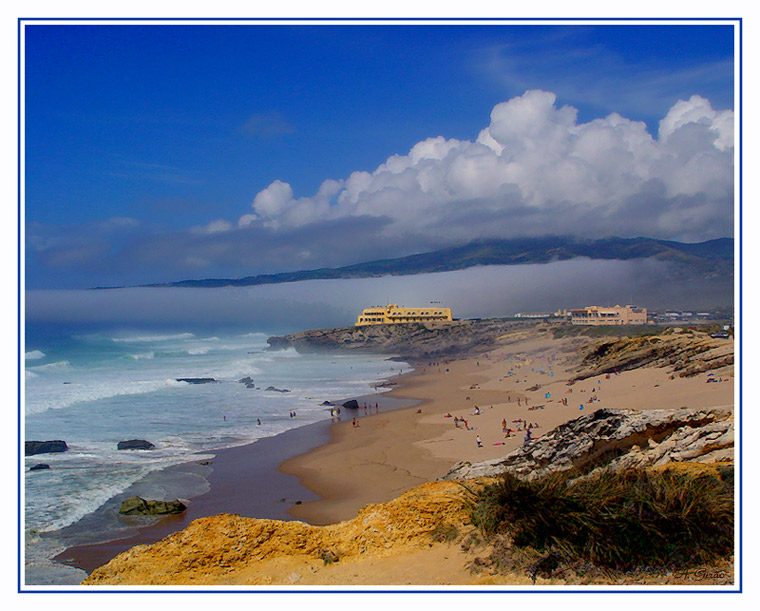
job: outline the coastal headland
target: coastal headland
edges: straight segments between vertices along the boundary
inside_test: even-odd
[[[343,409],[342,421],[331,424],[322,444],[283,461],[278,470],[313,491],[312,499],[285,507],[292,520],[264,519],[236,508],[225,509],[220,487],[205,495],[222,514],[198,519],[153,545],[138,545],[93,571],[84,584],[349,585],[458,584],[462,585],[607,583],[648,584],[697,583],[695,575],[710,576],[698,585],[733,583],[733,558],[723,550],[701,564],[672,568],[639,566],[617,574],[609,568],[554,562],[554,555],[497,543],[476,516],[478,492],[506,473],[527,481],[569,472],[580,478],[628,470],[685,478],[708,477],[723,483],[733,463],[733,419],[734,397],[733,339],[710,338],[710,328],[637,328],[591,331],[560,324],[490,320],[463,322],[444,327],[425,324],[311,331],[269,340],[273,348],[372,350],[401,357],[415,368],[388,381],[394,388],[383,397],[415,401],[412,407],[390,411],[375,406],[377,394],[357,398],[358,410]]]

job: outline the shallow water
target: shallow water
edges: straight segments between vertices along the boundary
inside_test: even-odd
[[[77,584],[85,574],[49,561],[52,556],[71,545],[88,541],[83,533],[94,539],[108,535],[115,522],[102,517],[115,512],[126,491],[151,498],[190,498],[207,490],[203,469],[193,473],[164,470],[170,466],[212,457],[215,450],[241,445],[330,417],[323,401],[368,393],[373,383],[398,373],[405,366],[375,355],[302,355],[293,350],[266,352],[266,334],[247,331],[149,330],[91,330],[70,333],[64,328],[27,329],[25,363],[24,440],[64,439],[68,444],[68,452],[25,457],[24,499],[26,547],[25,578],[26,584]],[[146,439],[157,447],[150,451],[117,451],[117,442],[132,438]],[[210,378],[218,381],[207,385],[178,382],[177,378]],[[82,520],[91,521],[73,537],[65,528]],[[256,389],[248,388],[238,380],[249,375],[255,380]],[[28,468],[39,463],[49,464],[51,469],[30,472]],[[269,387],[288,391],[265,390]]]

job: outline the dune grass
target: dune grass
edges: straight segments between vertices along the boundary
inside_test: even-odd
[[[578,478],[576,473],[558,473],[528,482],[508,474],[478,492],[473,503],[472,520],[484,535],[518,548],[550,553],[569,562],[584,561],[597,566],[623,570],[642,566],[679,568],[698,565],[732,554],[734,534],[733,467],[695,473],[672,470],[630,470],[616,473],[606,472]]]

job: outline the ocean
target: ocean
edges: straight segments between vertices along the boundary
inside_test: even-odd
[[[267,352],[267,333],[247,329],[205,330],[198,329],[75,328],[58,324],[26,324],[22,440],[66,440],[68,452],[41,454],[25,457],[23,498],[25,542],[25,583],[29,585],[78,584],[86,575],[83,571],[54,562],[52,557],[71,545],[107,538],[123,527],[118,520],[95,519],[97,509],[130,491],[138,491],[151,498],[191,498],[209,489],[202,469],[182,474],[163,471],[174,465],[211,459],[215,450],[242,445],[331,417],[323,401],[372,393],[372,385],[410,368],[381,356],[332,353],[304,355],[292,350]],[[143,438],[157,446],[151,451],[117,451],[118,441]],[[214,378],[217,382],[200,384],[176,381],[180,378]],[[50,469],[30,471],[30,466],[46,463]],[[247,377],[254,379],[254,389],[239,381]]]

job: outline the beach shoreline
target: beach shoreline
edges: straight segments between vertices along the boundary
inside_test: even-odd
[[[551,334],[521,333],[491,347],[490,351],[438,360],[409,361],[414,370],[388,379],[391,391],[357,397],[359,410],[343,409],[341,422],[327,420],[237,448],[220,451],[214,461],[209,492],[193,500],[185,514],[142,530],[137,536],[105,544],[68,549],[57,559],[90,571],[133,545],[154,542],[185,527],[195,518],[232,512],[248,517],[302,521],[314,525],[333,524],[354,518],[362,507],[391,500],[418,485],[441,478],[459,461],[477,462],[500,458],[521,445],[529,425],[533,439],[576,417],[602,407],[630,409],[669,409],[681,407],[733,407],[733,367],[726,371],[726,383],[705,385],[712,373],[683,378],[673,376],[667,367],[645,367],[577,380],[574,359],[580,344],[589,340],[572,337],[556,339]],[[272,488],[266,495],[239,484],[244,477],[248,481],[269,479]]]
[[[187,527],[193,520],[223,513],[232,513],[247,517],[287,520],[294,519],[286,512],[291,505],[317,499],[316,494],[301,484],[296,477],[283,472],[278,468],[290,458],[330,442],[330,430],[335,420],[322,420],[240,446],[202,453],[215,455],[211,460],[191,461],[164,469],[165,473],[180,473],[194,470],[200,464],[207,463],[209,491],[189,499],[187,510],[181,514],[163,517],[147,525],[132,525],[125,534],[116,534],[110,540],[70,546],[52,559],[56,562],[90,572],[119,554],[137,545],[150,544]],[[386,392],[351,398],[373,400],[384,411],[403,409],[414,401],[397,399]],[[342,417],[347,418],[352,410],[342,409]],[[356,410],[356,418],[364,418],[363,410]],[[256,494],[250,494],[252,485],[256,486]],[[77,528],[76,524],[63,530],[70,531]]]
[[[556,339],[549,334],[519,334],[486,352],[443,360],[414,362],[414,373],[397,379],[398,383],[388,396],[420,400],[416,408],[375,415],[355,428],[345,422],[333,426],[330,442],[285,462],[279,470],[295,476],[320,498],[289,508],[288,515],[318,526],[352,519],[364,505],[389,501],[415,486],[442,478],[460,461],[475,463],[500,458],[524,444],[527,427],[533,440],[574,418],[602,407],[645,410],[685,408],[734,408],[733,366],[728,368],[723,384],[704,384],[715,374],[708,372],[685,378],[673,376],[667,367],[647,367],[575,380],[577,363],[573,360],[582,341],[572,337]]]

